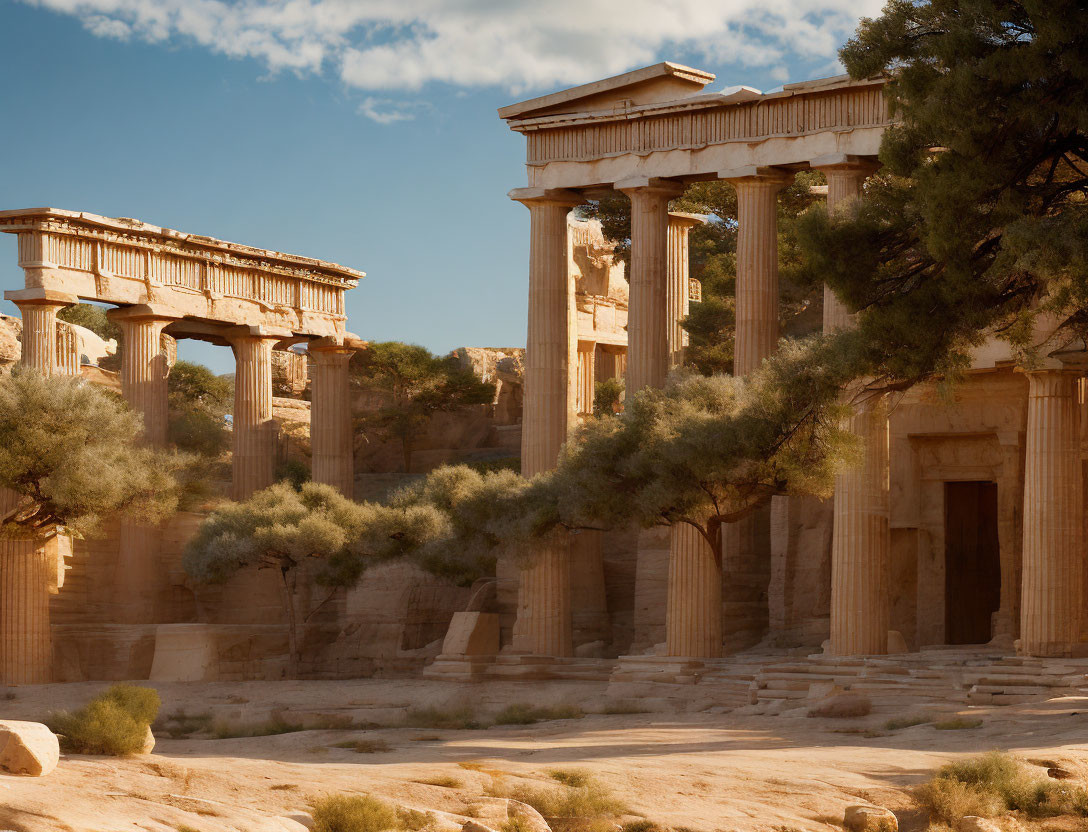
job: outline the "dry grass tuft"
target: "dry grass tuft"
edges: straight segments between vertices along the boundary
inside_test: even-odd
[[[629,700],[618,700],[604,705],[598,713],[604,715],[633,715],[651,713],[651,710],[640,704]]]
[[[449,730],[468,730],[484,728],[486,724],[478,719],[473,709],[467,706],[444,709],[429,707],[408,710],[406,721],[410,727]]]
[[[417,832],[430,824],[434,819],[433,815],[413,810],[395,807],[369,795],[329,795],[312,801],[313,832]]]
[[[265,721],[250,723],[240,723],[218,722],[213,725],[211,733],[218,739],[244,738],[269,736],[299,732],[307,729],[302,723],[290,722],[278,714]]]
[[[379,738],[340,742],[329,747],[335,748],[350,749],[357,753],[381,753],[390,752],[394,749],[386,740]]]
[[[925,724],[929,724],[933,722],[933,717],[922,714],[915,714],[891,719],[884,723],[884,729],[890,731],[899,730]]]
[[[931,821],[953,826],[963,817],[972,815],[991,819],[1008,811],[1019,811],[1029,818],[1044,818],[1065,815],[1088,817],[1088,792],[1080,785],[1038,777],[1027,765],[1011,755],[995,751],[984,755],[948,764],[939,769],[932,780],[915,790],[915,801],[929,812]]]
[[[75,712],[59,712],[52,714],[45,720],[50,730],[59,735],[62,748],[67,752],[124,756],[138,753],[143,747],[150,724],[155,721],[161,702],[158,693],[153,688],[117,683]]]
[[[973,718],[956,717],[952,719],[934,722],[933,727],[938,730],[955,730],[972,729],[980,727],[983,723],[983,719]]]
[[[586,822],[609,821],[627,812],[627,806],[585,773],[562,772],[563,777],[573,775],[579,786],[562,785],[538,787],[527,784],[513,784],[500,780],[488,789],[488,794],[495,797],[511,798],[527,804],[535,809],[547,819],[579,819],[579,829],[586,829]]]
[[[449,775],[440,775],[431,778],[413,781],[420,784],[445,788],[458,789],[463,787],[463,782],[457,778]]]
[[[856,718],[869,715],[872,710],[872,702],[868,697],[861,694],[848,692],[834,695],[814,705],[808,712],[808,717],[829,718]]]
[[[571,705],[547,706],[534,706],[522,703],[516,703],[508,706],[496,715],[494,720],[497,725],[528,725],[543,721],[581,718],[585,715],[581,708]]]

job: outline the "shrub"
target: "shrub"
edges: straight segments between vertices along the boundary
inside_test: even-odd
[[[281,715],[275,715],[270,719],[262,722],[243,724],[219,722],[212,727],[212,732],[217,739],[243,738],[269,736],[303,731],[307,729],[300,723],[287,722]]]
[[[565,719],[576,719],[584,717],[584,713],[579,707],[570,705],[537,707],[522,703],[515,703],[504,708],[495,718],[495,723],[499,725],[527,725],[542,721]]]
[[[575,818],[591,820],[613,818],[626,812],[625,804],[613,796],[609,790],[596,782],[587,773],[579,772],[578,777],[579,787],[564,785],[537,787],[527,784],[510,784],[502,783],[492,786],[488,791],[492,796],[511,798],[527,804],[535,809],[545,818]]]
[[[462,781],[450,775],[441,775],[430,778],[414,781],[420,784],[446,788],[461,788],[463,785]]]
[[[570,769],[564,770],[558,769],[548,770],[547,774],[550,778],[567,786],[577,788],[586,786],[592,779],[590,774],[584,770]]]
[[[383,832],[402,828],[396,810],[386,803],[368,795],[330,795],[312,802],[313,832]]]
[[[855,693],[842,693],[830,697],[810,708],[808,717],[841,718],[855,718],[869,715],[873,707],[870,699],[863,695]]]
[[[63,750],[75,753],[102,754],[113,756],[127,756],[138,752],[143,748],[149,726],[156,718],[161,702],[155,689],[124,684],[113,686],[73,713],[59,712],[49,716],[45,722],[53,732],[59,735]]]
[[[173,739],[186,738],[194,734],[208,731],[212,723],[212,715],[207,713],[199,714],[187,714],[183,709],[172,714],[166,715],[155,728],[167,734]]]
[[[474,710],[466,705],[445,710],[434,707],[429,707],[409,710],[406,719],[407,724],[412,727],[453,730],[477,729],[486,727],[485,723],[477,719]]]
[[[231,437],[224,419],[201,408],[189,407],[170,414],[168,424],[168,436],[170,441],[181,450],[207,457],[217,458],[227,451],[230,445]]]
[[[393,750],[389,743],[385,740],[380,738],[370,739],[348,741],[334,744],[330,747],[339,748],[350,749],[357,753],[378,753],[389,752]]]
[[[982,726],[982,719],[957,717],[952,719],[937,722],[933,723],[933,727],[938,730],[953,730],[972,729]]]
[[[890,719],[884,725],[885,730],[893,731],[930,723],[933,721],[932,717],[919,714]]]
[[[995,751],[984,755],[948,764],[938,770],[933,779],[916,790],[915,801],[929,811],[932,820],[952,825],[965,816],[993,817],[1007,811],[1020,811],[1031,818],[1050,817],[1066,814],[1088,816],[1088,790],[1067,781],[1055,781],[1038,777],[1024,764],[1011,755]]]

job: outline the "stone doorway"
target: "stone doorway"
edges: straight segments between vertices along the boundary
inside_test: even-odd
[[[992,616],[1000,607],[1001,569],[998,530],[998,488],[995,482],[977,481],[945,482],[945,638],[947,644],[984,644],[992,639]]]

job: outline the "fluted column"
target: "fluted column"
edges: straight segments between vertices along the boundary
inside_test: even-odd
[[[579,341],[577,357],[577,412],[581,415],[589,415],[593,414],[596,380],[596,368],[595,363],[596,343],[591,341]]]
[[[144,442],[156,447],[164,447],[167,442],[168,414],[168,390],[169,360],[162,344],[163,329],[177,317],[155,313],[145,306],[110,311],[109,317],[120,325],[122,332],[121,363],[121,380],[122,394],[132,409],[141,415],[144,423]]]
[[[1069,657],[1079,637],[1079,626],[1082,615],[1083,511],[1079,434],[1079,415],[1073,393],[1079,372],[1047,369],[1027,373],[1029,383],[1025,462],[1020,653],[1033,656]]]
[[[62,308],[79,302],[76,296],[48,289],[35,288],[5,292],[5,298],[15,303],[22,317],[21,352],[20,366],[36,369],[44,375],[50,376],[58,373],[57,348],[57,312]]]
[[[235,391],[233,417],[233,499],[245,500],[255,492],[274,483],[276,427],[272,412],[272,387],[271,354],[274,343],[283,337],[254,332],[255,326],[232,338],[231,343],[236,360]]]
[[[574,339],[571,298],[573,289],[568,269],[568,243],[567,216],[571,208],[584,202],[580,195],[567,191],[550,191],[529,188],[510,191],[510,197],[526,206],[531,214],[527,345],[525,359],[522,456],[522,474],[528,477],[554,467],[575,415],[570,369]],[[532,561],[520,573],[518,615],[515,627],[515,649],[535,655],[565,657],[573,655],[570,574],[570,541],[568,535],[557,535],[553,541],[539,545],[532,554]]]
[[[617,183],[615,187],[629,196],[631,203],[631,263],[629,284],[628,339],[626,378],[626,395],[631,396],[644,387],[663,387],[669,368],[668,246],[669,236],[668,202],[682,193],[683,189],[679,183],[658,179],[637,179]]]
[[[350,359],[354,350],[340,346],[321,347],[311,344],[309,348],[313,369],[311,413],[312,477],[315,482],[333,485],[350,499],[354,493],[353,444],[348,371]]]
[[[698,529],[688,524],[679,524],[671,528],[666,615],[666,656],[716,658],[722,655],[722,586],[721,567],[711,547]],[[670,212],[669,223],[667,293],[667,340],[670,369],[682,365],[686,334],[679,323],[688,313],[688,297],[690,270],[689,235],[691,228],[705,221],[703,216]]]
[[[855,199],[861,194],[865,180],[879,167],[871,160],[845,155],[837,155],[813,160],[811,164],[813,168],[824,173],[828,188],[826,205],[829,214],[843,209],[851,200]],[[823,332],[828,333],[836,329],[853,327],[853,315],[826,284],[823,293]]]
[[[52,678],[52,649],[49,608],[49,596],[59,583],[56,554],[51,555],[46,539],[0,537],[0,684],[34,684],[50,682]],[[58,373],[56,357],[57,335],[56,314],[59,309],[77,302],[74,296],[43,289],[8,291],[4,295],[19,307],[23,321],[21,365],[50,376]],[[18,494],[6,489],[0,489],[0,516],[5,515],[18,504]]]
[[[889,438],[886,396],[875,396],[864,401],[850,419],[850,430],[864,439],[864,459],[860,466],[842,472],[836,477],[832,547],[831,652],[836,655],[867,655],[887,653],[890,610],[888,589],[890,545],[889,534]]]
[[[890,553],[889,510],[889,435],[885,396],[873,396],[863,402],[851,420],[851,431],[862,438],[865,448],[864,460],[859,468],[842,472],[836,477],[833,510],[830,652],[836,655],[886,654],[890,618],[888,578]],[[827,207],[830,214],[841,210],[860,195],[866,178],[876,170],[877,165],[869,160],[845,155],[814,160],[812,166],[824,173],[828,183]],[[825,285],[823,327],[825,333],[854,326],[854,316]]]
[[[744,375],[759,367],[763,360],[776,350],[778,338],[779,298],[777,221],[777,194],[792,181],[794,174],[772,168],[756,168],[739,172],[726,172],[721,175],[736,187],[738,202],[738,228],[736,282],[736,326],[734,364],[734,375]]]
[[[689,236],[692,228],[705,223],[706,218],[702,215],[670,211],[668,224],[666,308],[667,336],[670,368],[681,366],[684,360],[683,350],[688,341],[688,336],[680,322],[687,317],[689,310],[689,289],[690,267]]]

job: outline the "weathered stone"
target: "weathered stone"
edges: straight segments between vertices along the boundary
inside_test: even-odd
[[[544,817],[536,809],[529,805],[513,799],[508,799],[508,816],[519,821],[519,828],[528,832],[552,832]]]
[[[59,743],[57,737],[43,724],[24,721],[0,720],[0,770],[13,774],[20,774],[34,776],[45,776],[54,770],[59,760]]]
[[[809,717],[840,718],[855,718],[865,716],[872,712],[872,701],[866,696],[851,691],[831,696],[813,706],[809,712]]]
[[[480,612],[456,612],[453,617],[442,645],[442,654],[448,656],[495,655],[499,649],[499,618],[497,614]]]
[[[144,754],[151,754],[155,747],[156,741],[153,732],[150,726],[147,726],[144,742],[140,749],[139,753]]]
[[[894,814],[886,808],[869,805],[857,805],[847,807],[845,811],[843,825],[847,832],[898,832],[898,822]]]
[[[462,832],[495,832],[497,831],[474,820],[469,820],[464,823],[462,827]]]
[[[888,630],[888,643],[887,650],[888,654],[897,654],[910,652],[905,639],[900,631],[896,630]]]

